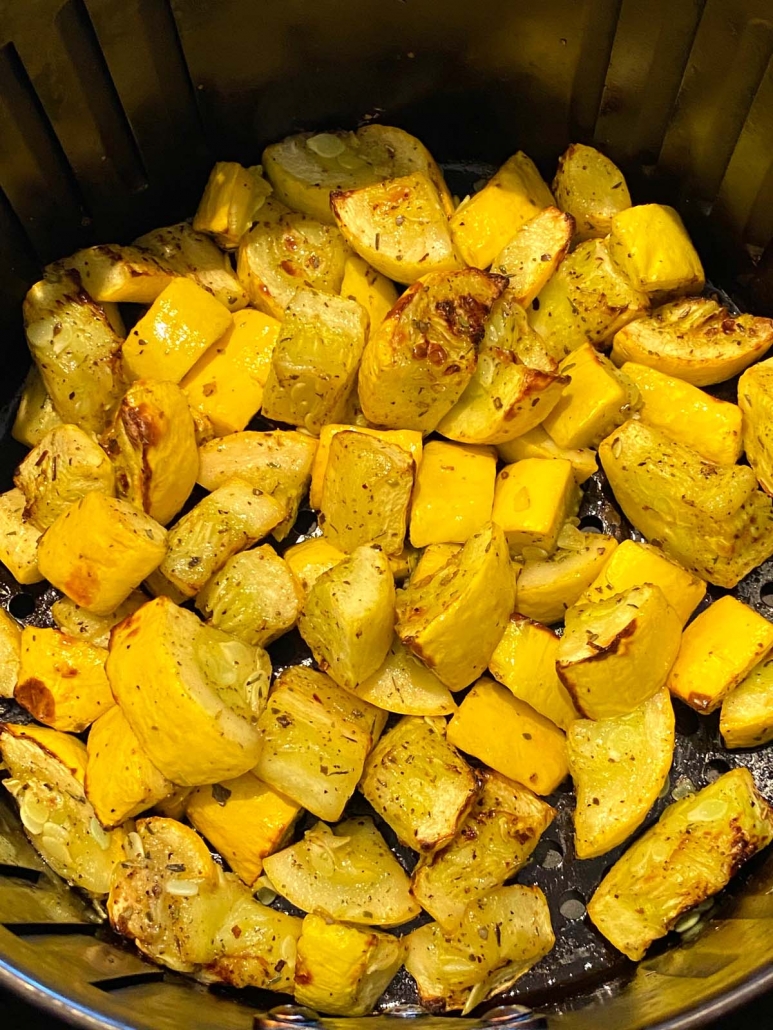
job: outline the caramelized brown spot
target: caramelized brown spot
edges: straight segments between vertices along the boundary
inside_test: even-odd
[[[52,693],[39,678],[31,677],[15,686],[14,699],[41,722],[49,722],[55,718],[55,703]]]

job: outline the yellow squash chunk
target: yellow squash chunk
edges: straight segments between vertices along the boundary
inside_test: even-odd
[[[668,687],[675,696],[699,712],[708,713],[719,707],[724,699],[773,648],[773,624],[746,605],[731,596],[727,595],[718,599],[685,629],[679,653],[668,678]]]
[[[503,632],[514,606],[515,582],[503,531],[493,523],[489,523],[471,537],[461,550],[431,576],[412,582],[397,594],[396,610],[397,616],[396,631],[403,644],[426,664],[450,690],[459,690],[469,685],[483,672]]]
[[[232,318],[222,304],[203,288],[187,278],[176,279],[162,291],[146,313],[131,331],[122,348],[123,370],[129,380],[144,378],[179,383],[205,351],[223,336],[232,324]]]
[[[18,679],[20,666],[21,628],[17,622],[4,610],[0,608],[0,698],[12,698]]]
[[[33,364],[25,378],[11,433],[14,439],[28,448],[35,447],[47,433],[64,422],[55,410],[37,366]]]
[[[745,466],[717,465],[706,462],[694,451],[674,441],[663,432],[636,420],[630,420],[600,444],[599,456],[616,499],[626,516],[650,543],[660,545],[667,555],[711,583],[730,588],[773,553],[773,512],[770,499],[758,489],[753,471]]]
[[[555,633],[546,626],[514,613],[489,663],[489,670],[496,679],[510,690],[512,694],[565,731],[579,717],[571,698],[555,672],[559,640]]]
[[[441,543],[439,544],[431,544],[424,548],[411,578],[414,583],[418,583],[422,579],[429,577],[447,564],[451,557],[461,551],[462,545],[453,543]]]
[[[103,648],[108,648],[112,628],[139,609],[149,599],[139,590],[132,592],[127,599],[118,606],[115,611],[106,615],[96,615],[81,607],[66,597],[62,597],[51,606],[51,614],[58,629],[70,636]]]
[[[342,284],[348,246],[337,228],[287,208],[271,198],[261,208],[257,224],[240,241],[236,272],[253,306],[279,321],[298,288],[311,288],[325,295],[338,295]]]
[[[761,486],[766,493],[773,495],[773,401],[773,363],[769,360],[754,366],[743,373],[738,384],[738,402],[743,420],[743,448]]]
[[[236,162],[217,162],[211,172],[193,220],[193,230],[211,234],[220,245],[228,249],[237,247],[242,237],[252,226],[260,209],[271,192],[271,185],[263,178],[259,167],[245,167]]]
[[[602,572],[617,547],[617,541],[611,536],[591,532],[583,533],[567,523],[559,537],[559,547],[550,559],[525,561],[519,577],[516,596],[516,611],[540,623],[553,624],[563,620],[567,609],[576,604],[585,591]]]
[[[425,446],[418,472],[411,509],[410,530],[411,543],[416,547],[442,543],[464,543],[491,520],[496,474],[496,456],[491,448],[456,444],[433,440]]]
[[[773,659],[767,658],[757,664],[733,690],[723,700],[720,718],[720,729],[726,748],[749,748],[764,744],[773,738]]]
[[[64,262],[66,267],[74,269],[80,276],[83,287],[93,300],[99,302],[151,304],[176,276],[176,272],[157,258],[139,248],[133,246],[99,245],[79,251]]]
[[[452,714],[457,708],[447,687],[395,637],[385,660],[375,672],[360,683],[353,691],[357,696],[381,709],[399,714],[432,717]]]
[[[578,600],[582,604],[603,600],[644,583],[653,584],[660,587],[666,598],[684,625],[707,592],[705,582],[666,557],[660,549],[648,544],[625,539],[613,552],[596,578]]]
[[[629,361],[641,364],[700,387],[722,382],[740,373],[769,350],[773,342],[773,320],[745,314],[732,315],[714,299],[705,297],[687,297],[662,306],[649,317],[641,318],[616,333],[611,354],[612,360],[619,365]]]
[[[252,645],[267,646],[296,624],[303,597],[301,591],[287,563],[267,544],[231,557],[198,594],[195,604],[211,625]]]
[[[25,497],[21,490],[14,488],[0,495],[0,560],[19,584],[27,585],[39,582],[44,578],[44,574],[39,570],[37,553],[41,532],[29,522],[24,521]]]
[[[335,547],[322,537],[315,537],[303,541],[289,548],[285,551],[283,556],[299,587],[303,598],[307,596],[309,591],[316,580],[324,573],[346,558],[346,554]]]
[[[377,271],[392,280],[408,284],[431,272],[446,272],[465,267],[452,242],[448,219],[435,186],[424,173],[412,174],[351,190],[332,192],[330,198],[331,207],[338,226],[350,246]]]
[[[608,241],[609,251],[613,259],[630,279],[635,287],[649,294],[700,293],[705,284],[705,276],[701,262],[679,215],[673,208],[658,204],[646,204],[626,208],[612,217]]]
[[[511,553],[529,558],[550,556],[556,548],[560,532],[566,520],[576,515],[579,502],[579,495],[570,461],[562,459],[533,459],[529,458],[507,466],[497,476],[492,519],[504,530]]]
[[[320,508],[319,523],[325,535],[336,547],[349,552],[360,546],[372,545],[380,547],[388,556],[397,555],[403,550],[407,528],[408,512],[414,485],[415,463],[413,457],[400,445],[378,437],[353,431],[335,433],[331,440]]]
[[[18,805],[21,819],[31,843],[50,867],[66,881],[97,897],[105,897],[109,891],[114,870],[124,857],[123,845],[127,831],[123,826],[109,834],[102,830],[84,790],[87,761],[87,747],[75,737],[49,728],[4,724],[0,729],[0,755],[10,775],[3,783]]]
[[[169,532],[167,552],[158,570],[162,578],[156,585],[163,586],[166,579],[181,597],[190,598],[197,594],[212,576],[222,569],[230,557],[266,536],[285,516],[285,507],[275,498],[253,486],[244,479],[235,477],[216,489],[182,517]]]
[[[544,426],[539,425],[513,440],[497,445],[497,449],[500,459],[509,464],[527,458],[558,458],[569,460],[572,465],[575,480],[579,485],[592,476],[598,469],[595,452],[590,449],[568,449],[560,447],[550,436]]]
[[[311,506],[316,509],[321,508],[325,476],[328,465],[332,440],[339,432],[355,432],[376,438],[395,445],[413,457],[415,465],[418,468],[422,458],[422,433],[410,430],[377,430],[366,426],[339,424],[327,424],[320,431],[319,442],[314,459],[309,497]]]
[[[110,460],[92,437],[77,426],[67,424],[55,428],[45,435],[37,446],[30,451],[15,472],[14,483],[24,493],[26,502],[24,517],[38,529],[45,530],[73,503],[94,489],[111,497],[115,492],[115,476]]]
[[[487,677],[482,677],[467,695],[448,725],[448,739],[459,749],[474,756],[501,774],[527,786],[537,794],[544,795],[552,793],[565,778],[568,771],[564,733],[551,721],[541,715],[529,705],[513,696],[509,690]]]
[[[254,771],[259,778],[320,818],[332,821],[339,819],[361,776],[366,758],[386,722],[386,714],[349,693],[324,674],[306,667],[294,666],[285,670],[274,683],[268,704],[259,721],[260,751]]]
[[[233,324],[220,339],[207,350],[185,376],[180,384],[191,406],[210,419],[216,436],[223,436],[244,429],[250,420],[260,409],[273,351],[279,332],[280,322],[254,309],[246,309],[234,315]]]
[[[163,527],[150,517],[124,501],[108,497],[98,492],[91,492],[74,504],[47,530],[38,547],[38,562],[41,575],[78,605],[97,615],[107,615],[115,611],[144,579],[159,566],[166,552],[167,534]]]
[[[726,773],[704,789],[669,806],[656,824],[643,835],[607,873],[588,905],[588,914],[597,928],[615,947],[634,961],[642,959],[649,945],[669,932],[683,914],[724,888],[746,861],[773,840],[773,814],[768,804],[757,791],[749,770],[741,768]]]
[[[596,721],[583,719],[575,721],[567,732],[567,748],[570,770],[577,796],[574,818],[576,855],[581,859],[589,859],[605,854],[628,839],[642,823],[657,799],[670,770],[674,751],[675,718],[669,694],[664,688],[627,715]]]
[[[676,440],[693,449],[705,459],[718,464],[734,464],[739,458],[744,448],[742,417],[743,403],[739,388],[739,406],[716,398],[692,385],[651,368],[627,361],[620,370],[638,389],[641,402],[639,414],[643,421],[662,430]]]
[[[446,935],[438,923],[431,923],[417,929],[408,937],[408,953],[405,964],[408,971],[416,979],[421,1005],[434,1013],[461,1010],[466,1015],[487,999],[505,991],[551,950],[555,941],[546,897],[538,887],[515,885],[496,889],[470,903],[460,923]]]
[[[421,857],[412,878],[412,894],[446,932],[452,932],[461,921],[468,904],[512,877],[525,865],[543,833],[555,818],[555,810],[529,790],[491,770],[483,770],[481,790],[456,837],[442,849],[431,855]]]
[[[351,555],[320,576],[309,590],[298,623],[300,634],[309,646],[319,666],[340,686],[352,691],[379,668],[387,655],[393,637],[395,593],[394,582],[386,556],[376,548],[358,547]]]
[[[559,399],[543,421],[543,426],[558,446],[567,449],[597,447],[601,440],[622,423],[639,407],[639,389],[629,378],[589,344],[584,344],[564,359],[559,367],[561,373],[570,379]]]
[[[338,923],[331,923],[318,915],[310,914],[304,920],[297,955],[294,994],[297,1003],[328,1015],[363,1016],[370,1012],[401,966],[407,947],[406,943],[393,935],[361,930]]]
[[[114,705],[96,720],[90,730],[87,744],[88,756],[85,779],[86,796],[93,807],[98,820],[104,829],[110,830],[153,806],[173,793],[175,787],[153,764],[141,746],[137,737],[120,708]]]
[[[616,332],[649,310],[648,295],[635,287],[610,257],[606,241],[593,239],[580,244],[563,262],[529,309],[529,322],[542,338],[546,349],[557,361],[586,343],[600,346],[613,337]]]
[[[582,144],[573,144],[560,156],[557,172],[552,185],[553,194],[560,209],[572,215],[576,224],[576,239],[580,241],[596,237],[604,237],[609,233],[614,216],[631,205],[630,194],[623,175],[614,163],[604,154],[592,147]]]
[[[27,343],[57,413],[63,421],[78,425],[88,432],[100,434],[124,390],[120,359],[124,330],[116,305],[98,305],[83,291],[77,272],[56,270],[48,272],[45,278],[32,287],[25,298],[23,312]]]
[[[347,402],[354,386],[367,332],[367,315],[359,304],[342,297],[332,297],[311,289],[299,289],[287,306],[265,385],[262,410],[266,417],[304,428],[317,435],[326,423],[344,421]]]
[[[298,804],[264,784],[253,773],[249,772],[235,779],[194,789],[187,800],[185,808],[186,817],[226,860],[232,869],[248,886],[253,887],[263,869],[263,860],[283,846],[301,811]]]
[[[350,190],[417,172],[427,175],[440,194],[445,212],[449,215],[453,209],[453,202],[440,169],[425,146],[415,137],[399,128],[377,124],[362,126],[357,132],[303,133],[289,137],[266,148],[262,156],[265,171],[279,198],[291,207],[326,222],[334,222],[330,204],[330,193],[337,190]]]
[[[368,335],[375,333],[388,313],[397,301],[399,295],[396,287],[391,281],[371,266],[357,254],[352,252],[346,255],[343,277],[340,290],[341,296],[359,303],[369,315],[369,326]]]
[[[163,596],[145,605],[113,630],[107,672],[114,697],[149,758],[164,776],[180,786],[195,786],[235,778],[252,768],[258,759],[261,741],[256,722],[265,704],[272,667],[266,653],[201,623],[194,613],[179,608]]]
[[[20,667],[18,681],[14,694],[15,699],[40,722],[62,732],[82,732],[108,709],[115,705],[105,671],[107,651],[90,643],[72,638],[56,629],[25,627],[21,636]]]
[[[199,465],[194,424],[186,396],[174,383],[142,378],[134,382],[122,399],[111,426],[107,429],[101,441],[115,468],[115,478],[118,495],[144,511],[162,525],[166,525],[182,508],[196,483]]]
[[[367,759],[359,789],[377,812],[394,831],[401,843],[420,853],[430,853],[442,847],[455,837],[478,793],[479,783],[477,776],[447,739],[445,720],[404,716],[378,743]]]
[[[528,307],[553,275],[568,251],[576,227],[573,217],[551,206],[546,208],[522,225],[493,261],[492,270],[508,276],[509,280],[508,292],[518,304]]]
[[[579,713],[589,719],[606,719],[628,714],[655,694],[663,687],[679,652],[682,624],[660,587],[645,583],[602,601],[572,607],[566,612],[565,631],[560,641],[556,661],[558,674],[570,694]]]
[[[454,243],[467,264],[482,269],[489,267],[506,244],[510,241],[521,226],[530,220],[543,209],[553,204],[553,197],[534,164],[527,155],[519,151],[506,162],[478,193],[465,199],[451,216],[451,227]]]
[[[275,889],[297,907],[308,912],[318,912],[329,918],[364,925],[396,926],[409,921],[419,915],[419,906],[409,894],[410,881],[370,818],[351,818],[331,828],[321,821],[304,835],[303,840],[265,859],[264,866],[267,876]]]
[[[359,399],[364,415],[370,423],[388,428],[433,431],[459,398],[470,380],[477,364],[477,350],[485,335],[485,323],[494,302],[507,286],[505,277],[489,275],[474,268],[446,273],[432,273],[410,286],[386,317],[378,331],[371,335],[363,353],[359,377]]]
[[[293,989],[296,947],[303,921],[272,909],[258,902],[234,874],[224,873],[197,832],[173,819],[155,817],[141,820],[127,850],[127,859],[116,871],[107,906],[110,923],[115,931],[131,940],[149,958],[176,971],[188,973],[208,983],[223,983],[235,988],[252,987],[288,993]]]

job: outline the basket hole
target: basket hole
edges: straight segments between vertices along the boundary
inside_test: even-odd
[[[32,615],[36,607],[34,598],[24,593],[20,593],[11,598],[8,606],[10,614],[15,618],[21,620],[25,619]]]
[[[596,515],[586,515],[579,521],[579,529],[583,532],[597,533],[601,534],[604,533],[604,525],[602,519]]]
[[[773,582],[769,582],[764,584],[763,584],[760,590],[760,599],[768,608],[773,608]]]
[[[566,920],[571,922],[580,920],[586,915],[586,907],[584,899],[580,892],[576,890],[568,890],[559,897],[559,912]]]
[[[534,862],[546,870],[555,870],[560,868],[563,864],[563,851],[561,845],[556,841],[548,840],[541,840],[535,849],[534,854]]]
[[[707,784],[713,783],[721,776],[730,771],[731,767],[729,763],[723,759],[719,758],[707,762],[704,771],[704,778]]]

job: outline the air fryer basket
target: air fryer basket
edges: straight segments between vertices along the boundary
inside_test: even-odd
[[[0,0],[0,475],[6,484],[21,452],[8,433],[15,394],[29,362],[20,325],[20,300],[44,263],[89,243],[123,241],[191,214],[213,160],[258,161],[263,144],[292,131],[350,126],[377,118],[415,132],[444,163],[453,188],[464,192],[486,163],[496,164],[520,147],[549,175],[561,150],[574,139],[597,144],[622,165],[636,200],[665,200],[678,206],[693,233],[713,281],[762,314],[773,298],[773,250],[754,273],[752,262],[773,236],[773,0],[436,0]],[[699,938],[679,946],[669,940],[638,967],[627,962],[592,930],[582,907],[617,853],[584,863],[573,860],[570,792],[552,798],[560,814],[518,880],[541,885],[549,897],[557,939],[553,953],[500,1001],[543,1011],[550,1030],[675,1030],[705,1024],[733,1005],[773,987],[773,853],[755,860],[718,903]],[[249,1030],[257,1014],[282,1000],[208,990],[151,966],[102,927],[82,900],[47,872],[25,840],[13,813],[0,802],[0,981],[79,1026],[172,1030]],[[724,752],[715,721],[678,707],[679,736],[671,782],[650,821],[688,781],[699,788],[730,766],[749,765],[762,792],[773,800],[773,750]],[[24,623],[47,624],[55,591],[0,579],[0,603]],[[631,535],[598,478],[586,490],[583,525]],[[736,595],[773,618],[773,560],[740,583]],[[512,1007],[480,1017],[483,1025],[544,1026]],[[413,988],[406,975],[390,988],[389,1002],[411,1003]],[[475,1027],[475,1020],[425,1019],[443,1030]],[[320,1020],[334,1030],[385,1021]],[[279,1012],[258,1022],[277,1030],[289,1020]],[[275,665],[292,656],[291,640],[274,652]]]

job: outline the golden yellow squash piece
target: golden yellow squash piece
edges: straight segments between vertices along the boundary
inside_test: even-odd
[[[567,523],[559,536],[558,549],[549,559],[525,561],[519,577],[516,596],[516,611],[538,622],[550,625],[563,620],[567,609],[574,605],[606,567],[617,547],[617,541],[611,536],[590,532],[583,533]]]
[[[334,821],[339,819],[361,776],[366,757],[380,734],[386,721],[386,714],[340,687],[325,674],[303,666],[294,666],[285,670],[274,683],[268,705],[259,720],[260,751],[254,771],[259,778],[307,809],[319,818]]]
[[[332,922],[312,913],[304,919],[301,937],[299,941],[295,975],[295,1000],[300,1004],[329,1015],[362,1016],[370,1012],[401,966],[407,947],[406,942],[392,935],[362,930]]]
[[[479,791],[478,777],[447,739],[445,719],[405,716],[384,735],[367,759],[359,789],[377,812],[394,831],[401,843],[421,853],[432,853],[454,838]]]
[[[649,542],[661,546],[667,555],[711,583],[730,588],[773,553],[773,516],[770,499],[758,490],[753,470],[742,466],[716,465],[706,462],[694,451],[674,441],[663,432],[640,421],[630,420],[600,444],[599,456],[617,501],[627,517]]]
[[[220,245],[229,250],[237,247],[243,235],[250,229],[266,199],[272,191],[270,185],[262,176],[260,166],[245,167],[236,162],[217,162],[211,172],[193,220],[193,230],[211,234]]]
[[[635,287],[649,294],[700,293],[705,284],[705,276],[700,259],[678,214],[673,208],[657,203],[629,207],[615,214],[611,221],[608,245],[611,256],[629,278]]]
[[[708,461],[720,464],[733,464],[738,460],[744,448],[742,417],[743,403],[739,389],[739,406],[716,398],[694,386],[651,368],[627,361],[620,370],[638,388],[641,404],[638,415],[647,423],[661,429],[676,440],[692,448]],[[747,377],[757,369],[747,371]]]
[[[411,583],[397,594],[396,610],[397,616],[396,631],[403,644],[418,657],[452,690],[463,689],[483,672],[503,632],[514,606],[515,582],[503,531],[493,523],[489,523],[471,537],[460,551],[432,575]]]
[[[388,556],[397,555],[402,551],[406,536],[408,513],[414,483],[415,463],[410,453],[396,443],[355,431],[347,431],[334,434],[330,443],[320,508],[319,523],[325,536],[336,547],[351,553],[357,547],[371,545],[380,547]]]
[[[11,432],[14,439],[28,448],[35,447],[47,433],[64,422],[56,412],[37,366],[33,364],[25,379]]]
[[[386,316],[398,299],[399,294],[392,281],[372,267],[356,253],[346,254],[343,277],[340,290],[341,296],[359,303],[369,315],[369,325],[368,336],[376,332]]]
[[[409,921],[419,914],[419,906],[410,895],[408,877],[370,818],[351,818],[331,828],[321,821],[305,834],[303,840],[265,859],[264,867],[271,884],[295,906],[309,912],[318,912],[330,918],[363,925],[396,926]]]
[[[753,366],[743,373],[738,384],[738,402],[743,422],[743,448],[761,486],[766,493],[773,495],[773,433],[770,429],[773,425],[773,363],[769,360]]]
[[[669,692],[664,688],[627,715],[596,721],[583,719],[575,721],[567,732],[567,750],[570,770],[577,796],[574,818],[576,855],[581,859],[590,859],[604,854],[621,844],[633,834],[643,822],[659,795],[671,767],[674,750],[675,719]]]
[[[20,666],[18,681],[14,694],[15,699],[40,722],[60,731],[80,733],[115,703],[105,673],[107,651],[90,643],[72,638],[56,629],[29,627],[23,629],[21,637]]]
[[[332,568],[347,557],[345,553],[336,548],[322,537],[315,537],[303,541],[287,549],[283,556],[299,587],[303,598],[307,596],[311,587],[322,574]]]
[[[431,923],[417,929],[408,937],[408,953],[405,964],[408,971],[416,979],[422,1007],[433,1012],[446,1012],[460,1010],[466,1015],[487,999],[505,991],[551,950],[555,941],[546,898],[539,888],[515,885],[496,889],[470,903],[460,923],[449,934],[444,934],[439,924]]]
[[[434,440],[425,446],[417,476],[411,509],[410,532],[411,543],[416,547],[446,543],[463,544],[491,520],[496,474],[496,456],[491,448],[463,445]]]
[[[231,557],[198,594],[195,604],[211,625],[252,645],[267,646],[296,624],[303,598],[302,592],[284,559],[278,555],[270,545],[266,544]]]
[[[15,472],[14,483],[24,493],[26,502],[24,517],[38,529],[45,530],[73,503],[94,489],[111,497],[115,492],[115,476],[110,460],[91,436],[75,425],[65,424],[53,429],[43,437],[38,445],[30,451]]]
[[[88,756],[84,785],[86,794],[102,827],[107,830],[113,829],[171,795],[176,788],[151,762],[122,711],[116,704],[96,720],[90,730],[87,744]]]
[[[412,894],[446,932],[452,932],[461,921],[468,904],[512,877],[525,865],[543,833],[555,818],[555,810],[529,790],[490,770],[482,770],[482,788],[455,839],[432,855],[421,857],[412,878]]]
[[[330,449],[333,438],[340,432],[355,432],[378,439],[397,446],[413,457],[415,466],[419,467],[422,457],[422,433],[410,430],[378,430],[363,426],[331,423],[324,426],[321,431],[314,459],[309,497],[310,505],[317,510],[321,507],[323,494],[324,483],[330,455]]]
[[[124,501],[108,497],[98,492],[90,492],[58,518],[41,539],[38,548],[38,561],[40,573],[75,603],[97,615],[107,615],[113,612],[149,574],[158,567],[166,552],[167,533],[154,519]]]
[[[280,324],[277,320],[254,309],[247,309],[235,314],[232,325],[220,340],[207,350],[185,376],[180,384],[191,406],[209,419],[217,436],[223,436],[244,429],[250,420],[260,409],[273,351],[279,332]]]
[[[134,246],[98,245],[77,252],[65,262],[66,268],[75,270],[79,275],[84,289],[95,302],[151,304],[176,276],[176,272],[152,254]]]
[[[40,582],[45,577],[38,567],[38,544],[42,533],[29,522],[24,521],[25,497],[21,490],[14,488],[0,495],[0,559],[17,582],[24,585]]]
[[[590,719],[606,719],[628,714],[655,694],[663,687],[679,652],[682,624],[660,587],[645,583],[601,601],[572,607],[566,613],[565,630],[558,647],[556,666],[559,676],[571,695],[578,712]]]
[[[127,860],[118,868],[108,901],[108,913],[113,930],[130,939],[150,959],[179,972],[189,973],[207,983],[224,983],[234,987],[253,987],[281,992],[292,992],[297,942],[301,931],[301,920],[261,905],[235,875],[223,872],[196,831],[172,819],[155,817],[138,821],[136,835],[127,843]]]
[[[377,548],[359,547],[347,558],[320,576],[309,590],[298,623],[300,634],[309,646],[320,668],[342,687],[352,691],[379,668],[387,655],[393,637],[395,595],[394,581],[386,556]]]
[[[20,664],[21,628],[14,618],[9,615],[5,610],[0,609],[0,698],[12,698],[18,679]]]
[[[570,449],[596,447],[612,430],[624,422],[640,405],[639,391],[635,383],[589,344],[584,344],[564,359],[559,366],[559,371],[571,381],[564,388],[560,398],[543,420],[543,427],[560,448]]]
[[[592,147],[582,144],[572,144],[559,158],[558,169],[552,184],[553,193],[560,208],[573,216],[576,223],[576,240],[581,241],[596,237],[604,237],[609,233],[614,215],[631,206],[631,197],[623,175],[614,163],[604,154]]]
[[[497,445],[497,449],[500,459],[509,464],[528,458],[558,458],[569,460],[572,465],[575,480],[579,485],[592,476],[598,469],[595,452],[590,449],[568,449],[560,447],[549,435],[544,427],[539,425],[513,440]]]
[[[749,748],[764,744],[773,738],[773,659],[767,658],[757,664],[733,690],[723,700],[720,718],[720,729],[726,748]]]
[[[489,670],[496,679],[510,690],[513,696],[524,702],[565,731],[579,717],[571,698],[555,672],[559,638],[548,627],[518,614],[513,614],[502,637],[489,662]]]
[[[267,654],[202,623],[193,613],[178,607],[162,596],[142,607],[113,630],[107,672],[112,692],[143,749],[160,772],[174,783],[186,787],[218,782],[241,775],[256,764],[260,751],[260,735],[256,723],[265,705],[272,668]]]
[[[537,794],[548,795],[565,779],[568,771],[564,733],[551,721],[541,715],[529,705],[513,696],[509,690],[487,677],[482,677],[467,695],[448,725],[448,738],[459,749],[470,754],[505,776],[527,786]]]
[[[669,805],[657,823],[641,837],[609,871],[588,905],[588,914],[595,925],[613,945],[634,961],[640,960],[651,943],[670,931],[682,915],[723,888],[749,858],[773,840],[773,814],[768,804],[757,791],[749,770],[741,768],[727,773],[696,794]]]
[[[347,402],[354,387],[367,332],[367,315],[359,304],[342,297],[331,297],[315,290],[303,288],[298,290],[288,303],[274,350],[264,390],[262,410],[266,417],[304,428],[317,435],[327,422],[344,422]]]
[[[621,329],[615,334],[611,356],[614,363],[635,362],[700,387],[722,382],[740,373],[769,350],[773,342],[773,320],[745,314],[732,315],[714,299],[706,297],[687,297],[659,307],[651,316],[641,318]]]
[[[97,897],[104,897],[109,891],[114,869],[124,856],[123,848],[127,827],[121,827],[110,833],[103,830],[84,791],[87,762],[86,746],[75,737],[49,728],[3,724],[0,728],[0,755],[10,775],[2,783],[18,804],[20,817],[30,841],[48,865],[66,881]]]
[[[727,595],[720,598],[695,618],[685,630],[678,656],[668,678],[668,687],[675,696],[698,711],[708,713],[719,707],[724,699],[773,648],[773,624],[746,605],[731,596]]]
[[[528,558],[547,557],[555,551],[561,530],[567,519],[576,515],[580,497],[570,461],[562,459],[540,459],[528,458],[505,467],[497,477],[492,518],[504,530],[511,554]]]
[[[593,239],[580,244],[562,263],[529,309],[529,322],[541,337],[547,350],[558,361],[587,342],[599,346],[612,338],[621,328],[649,311],[648,295],[635,287],[611,258],[606,241]]]
[[[482,269],[488,268],[522,225],[530,220],[543,209],[553,204],[553,198],[532,160],[520,150],[506,162],[479,192],[465,199],[451,216],[451,227],[454,243],[467,264]]]
[[[652,545],[631,540],[625,540],[613,551],[596,578],[578,600],[583,604],[605,599],[647,582],[659,586],[684,625],[707,592],[705,582],[665,556],[659,548]]]
[[[357,696],[381,709],[399,714],[432,717],[452,714],[457,708],[447,687],[395,637],[384,661],[378,669],[353,689]]]
[[[520,305],[528,307],[546,284],[568,252],[575,228],[575,221],[571,216],[550,205],[522,225],[493,261],[492,270],[508,276],[509,280],[508,294]]]
[[[253,773],[249,772],[237,778],[220,783],[195,788],[186,801],[185,815],[192,824],[217,850],[226,859],[232,870],[249,886],[253,888],[263,869],[263,860],[283,846],[301,811],[298,804],[264,784]]]
[[[412,583],[417,583],[422,579],[430,577],[447,564],[451,557],[461,551],[463,545],[452,543],[438,543],[429,545],[422,550],[420,557],[411,577]]]
[[[378,331],[370,337],[363,353],[359,379],[359,399],[364,414],[370,423],[388,428],[432,431],[460,397],[471,378],[477,364],[477,349],[485,336],[485,323],[494,302],[505,289],[505,277],[489,275],[474,268],[461,271],[429,274],[411,286],[387,315]]]
[[[112,628],[147,602],[148,598],[141,591],[135,590],[111,613],[104,615],[96,615],[81,607],[66,597],[59,598],[51,607],[51,614],[58,629],[75,639],[88,642],[102,648],[108,648]]]

